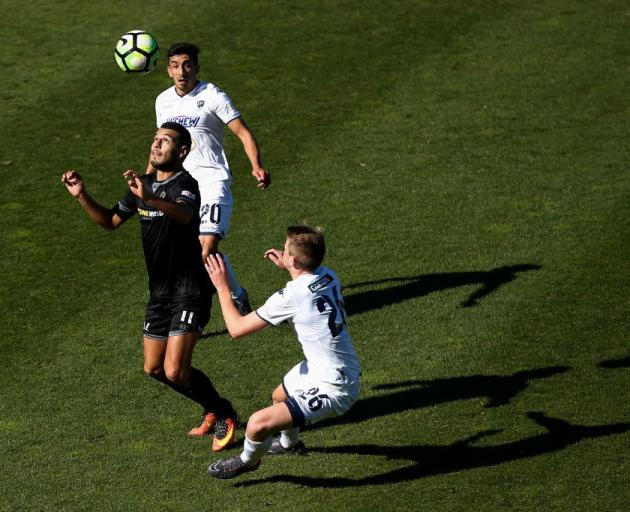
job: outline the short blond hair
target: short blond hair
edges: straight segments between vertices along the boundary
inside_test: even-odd
[[[320,228],[303,225],[295,225],[287,227],[287,237],[289,254],[294,257],[296,262],[300,269],[311,272],[321,265],[325,255],[326,250],[323,232]]]

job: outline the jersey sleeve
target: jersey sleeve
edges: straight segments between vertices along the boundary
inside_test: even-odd
[[[189,204],[196,209],[200,209],[200,196],[198,184],[195,179],[189,176],[187,178],[179,180],[174,188],[175,198],[175,202],[184,202]]]
[[[217,88],[213,104],[212,109],[219,119],[226,125],[233,120],[241,116],[240,112],[236,108],[227,94],[222,90]]]
[[[137,211],[137,205],[135,197],[130,190],[126,195],[113,207],[113,212],[118,215],[121,219],[126,220],[133,216]]]
[[[273,294],[261,307],[256,310],[256,314],[263,320],[272,325],[277,325],[295,316],[297,312],[297,302],[290,292],[286,288]]]

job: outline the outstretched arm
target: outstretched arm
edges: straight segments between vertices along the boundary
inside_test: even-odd
[[[71,170],[64,173],[61,179],[70,194],[77,199],[79,203],[89,216],[99,225],[105,229],[110,230],[115,229],[125,221],[110,209],[106,208],[100,204],[87,193],[81,176],[76,170]]]
[[[229,333],[232,338],[237,338],[262,330],[270,324],[262,320],[254,311],[245,316],[241,316],[232,299],[224,262],[221,253],[207,255],[205,265],[210,278],[216,289],[225,323]]]
[[[252,166],[252,174],[257,180],[259,189],[267,188],[271,183],[271,179],[269,174],[262,166],[260,159],[260,154],[257,142],[251,131],[242,118],[239,117],[231,121],[227,125],[234,134],[238,136],[242,143],[246,154]]]

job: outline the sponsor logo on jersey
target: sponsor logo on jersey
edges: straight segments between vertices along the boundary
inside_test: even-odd
[[[181,195],[189,198],[194,201],[196,198],[195,194],[189,191],[185,190],[181,192]],[[206,204],[205,206],[207,206]]]
[[[148,210],[140,208],[137,209],[139,216],[147,218],[151,218],[160,217],[164,215],[165,214],[161,211],[157,210]]]
[[[314,293],[324,288],[335,279],[329,274],[327,274],[311,284],[308,287],[312,293]]]
[[[171,117],[166,120],[169,122],[175,122],[187,128],[196,128],[200,120],[200,116],[174,116],[176,117]]]

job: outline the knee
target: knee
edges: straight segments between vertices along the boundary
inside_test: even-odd
[[[189,375],[190,372],[183,368],[179,366],[169,366],[164,369],[165,377],[171,382],[178,385],[183,386],[188,383]]]
[[[277,403],[286,401],[288,398],[282,386],[277,386],[272,393],[272,399],[273,403]]]
[[[164,371],[162,367],[145,363],[143,370],[144,370],[145,375],[152,378],[159,379],[164,376]]]
[[[272,426],[267,415],[266,415],[261,411],[253,413],[250,417],[247,424],[247,434],[250,439],[263,439],[272,434]]]

